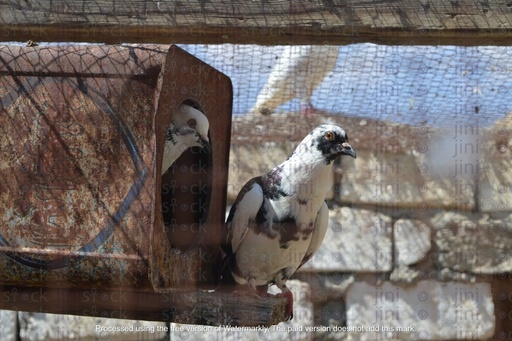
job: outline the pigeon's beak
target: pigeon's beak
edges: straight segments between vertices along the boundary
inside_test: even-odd
[[[342,155],[348,155],[354,158],[356,158],[356,152],[348,142],[345,142],[341,144],[341,149],[340,151]]]
[[[200,138],[200,142],[202,146],[202,147],[205,151],[205,152],[209,154],[211,151],[211,146],[208,137],[206,136],[201,135]]]

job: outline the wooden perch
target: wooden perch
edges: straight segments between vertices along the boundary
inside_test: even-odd
[[[512,41],[511,7],[509,1],[435,0],[365,1],[361,0],[331,1],[291,1],[277,0],[255,1],[191,1],[151,0],[102,1],[94,2],[83,0],[70,1],[54,0],[41,0],[27,1],[15,0],[0,3],[0,29],[2,40],[15,41],[79,41],[103,43],[212,43],[301,44],[343,44],[367,42],[386,44],[416,44],[493,45],[510,45]]]
[[[216,326],[268,326],[277,324],[285,320],[285,311],[286,299],[273,297],[258,298],[250,295],[235,295],[231,292],[197,291],[174,290],[162,293],[157,293],[149,291],[136,291],[129,288],[111,289],[92,288],[88,290],[55,288],[38,288],[7,286],[1,286],[0,294],[3,298],[0,302],[0,309],[24,311],[22,310],[61,314],[155,321],[167,321],[188,324],[196,324]],[[34,309],[34,301],[39,306]]]

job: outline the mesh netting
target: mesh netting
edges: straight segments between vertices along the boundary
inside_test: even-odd
[[[509,100],[512,83],[510,75],[512,68],[512,48],[488,46],[470,47],[448,46],[386,46],[370,44],[358,44],[339,47],[339,52],[333,64],[328,61],[333,56],[314,52],[324,46],[304,47],[241,45],[180,45],[182,47],[227,75],[232,79],[234,91],[233,114],[245,114],[253,112],[259,94],[275,90],[276,82],[268,83],[269,77],[275,68],[281,68],[280,77],[290,79],[289,83],[297,87],[308,86],[301,78],[308,78],[314,83],[312,74],[319,73],[325,76],[313,93],[311,101],[315,108],[334,114],[372,118],[416,125],[449,126],[456,124],[467,123],[488,126],[511,110],[512,105]],[[282,94],[282,104],[272,112],[298,112],[301,108],[300,92],[292,100],[288,100],[291,91],[289,86]]]

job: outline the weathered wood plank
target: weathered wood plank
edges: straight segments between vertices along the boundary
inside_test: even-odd
[[[0,302],[0,309],[89,316],[156,321],[166,321],[189,324],[247,326],[269,326],[284,321],[285,313],[286,299],[272,296],[259,298],[249,294],[235,295],[230,292],[186,291],[177,290],[160,293],[149,291],[138,291],[125,288],[111,289],[92,288],[88,290],[56,288],[40,288],[0,286],[0,293],[3,298]]]
[[[125,42],[150,43],[228,43],[289,44],[343,44],[361,42],[394,44],[512,45],[512,4],[506,0],[491,1],[451,0],[408,0],[386,1],[344,0],[289,1],[281,0],[241,1],[213,1],[129,0],[125,1],[105,0],[90,1],[84,0],[69,1],[61,0],[11,0],[0,2],[0,36],[2,40],[75,41],[117,43]]]

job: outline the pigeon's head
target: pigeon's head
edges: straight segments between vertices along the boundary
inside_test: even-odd
[[[349,143],[347,134],[342,128],[336,125],[321,125],[316,128],[306,137],[304,142],[308,141],[309,146],[316,152],[319,151],[326,159],[328,163],[332,162],[336,157],[343,155],[348,155],[356,159],[356,152]]]
[[[209,126],[209,122],[206,116],[200,111],[188,105],[182,104],[176,108],[173,118],[173,122],[177,130],[179,130],[181,134],[189,140],[187,144],[191,147],[195,146],[209,149],[210,145],[208,136]]]

